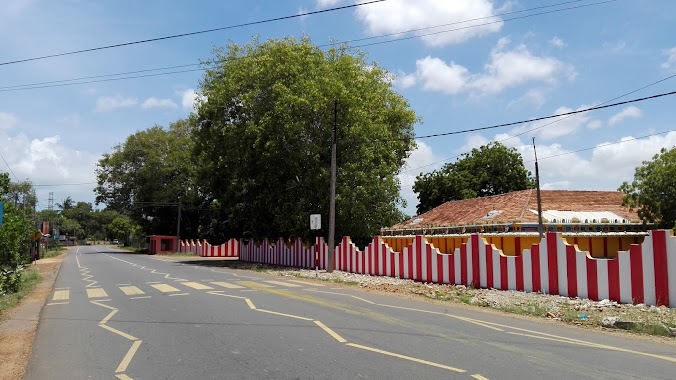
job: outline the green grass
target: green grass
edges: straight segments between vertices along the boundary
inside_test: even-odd
[[[57,247],[55,248],[47,249],[40,252],[40,257],[43,258],[48,258],[55,257],[59,255],[67,249],[64,247]]]
[[[9,309],[15,306],[41,281],[41,278],[37,271],[33,269],[25,269],[21,275],[21,283],[19,286],[19,290],[15,293],[0,296],[0,319],[2,319],[3,314]]]

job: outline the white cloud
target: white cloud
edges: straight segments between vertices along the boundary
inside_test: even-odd
[[[567,45],[563,40],[556,36],[554,37],[548,41],[550,45],[560,49],[566,47]]]
[[[14,129],[18,123],[18,119],[15,115],[10,113],[0,112],[0,131],[8,131]]]
[[[468,80],[469,72],[465,67],[458,65],[453,62],[448,64],[438,58],[433,58],[428,56],[416,62],[417,69],[415,76],[422,84],[422,88],[425,90],[441,92],[448,94],[456,94],[464,89]]]
[[[491,52],[489,62],[485,65],[483,73],[472,74],[467,68],[452,61],[448,63],[440,59],[428,56],[416,61],[416,72],[403,76],[407,80],[402,84],[420,83],[424,90],[435,91],[450,94],[456,94],[462,91],[472,91],[479,94],[494,94],[502,91],[510,87],[515,87],[530,82],[541,82],[549,84],[557,84],[557,78],[566,78],[570,80],[575,79],[576,73],[572,67],[552,57],[539,57],[532,54],[525,45],[520,45],[512,50],[505,49],[509,46],[509,40],[503,37]],[[537,98],[541,94],[534,93],[530,95],[535,97],[534,101],[543,101]]]
[[[587,124],[587,128],[592,129],[597,129],[602,127],[604,123],[600,120],[596,119],[591,121]]]
[[[316,4],[317,8],[321,9],[334,7],[338,5],[338,4],[342,2],[341,0],[316,0]]]
[[[562,181],[559,181],[541,184],[541,189],[544,190],[568,190],[572,189],[571,186],[571,182],[566,180]]]
[[[106,96],[97,98],[97,101],[95,110],[98,112],[104,112],[113,110],[119,108],[127,108],[136,106],[138,104],[138,100],[135,98],[128,98],[118,95],[113,97]]]
[[[667,61],[666,61],[660,66],[664,69],[671,69],[672,67],[676,67],[676,47],[672,48],[664,51],[664,55],[668,56],[667,57]]]
[[[417,195],[413,191],[412,187],[418,174],[435,170],[443,166],[444,162],[438,162],[444,159],[436,155],[430,146],[423,142],[418,140],[417,143],[418,147],[414,150],[406,161],[404,168],[402,173],[398,175],[401,183],[401,196],[407,201],[407,206],[404,210],[404,212],[411,215],[416,214],[416,207],[418,203]]]
[[[636,167],[646,160],[650,160],[663,147],[668,149],[676,146],[676,132],[670,132],[664,135],[659,135],[637,140],[632,137],[625,137],[619,140],[624,142],[616,144],[600,143],[593,149],[590,158],[586,158],[577,153],[571,152],[587,146],[575,146],[570,149],[563,148],[560,144],[542,145],[537,145],[541,183],[559,184],[556,188],[563,188],[561,184],[569,181],[568,188],[579,190],[589,189],[614,190],[624,181],[631,181]],[[522,155],[527,168],[534,174],[534,157],[532,145],[517,140],[517,149]]]
[[[621,111],[614,115],[609,119],[608,124],[612,126],[618,124],[627,119],[632,118],[640,118],[642,115],[642,111],[638,108],[634,106],[628,106]]]
[[[443,46],[449,44],[461,43],[473,38],[497,32],[501,29],[503,23],[500,18],[495,16],[495,11],[491,2],[487,0],[418,0],[414,1],[398,0],[389,0],[385,2],[359,7],[356,11],[356,15],[365,25],[369,34],[374,35],[397,33],[409,30],[426,28],[434,26],[447,25],[443,27],[436,27],[415,32],[428,46]],[[454,31],[424,36],[432,32],[439,32],[453,29]],[[333,3],[333,1],[318,0],[318,3]],[[474,19],[481,19],[476,21],[466,22]],[[471,25],[482,25],[474,27],[467,27]]]
[[[182,100],[181,102],[184,109],[192,111],[192,110],[196,109],[199,104],[200,103],[206,100],[206,98],[198,93],[193,89],[187,89],[180,93]]]
[[[489,140],[481,135],[476,134],[472,134],[465,138],[465,144],[457,150],[460,153],[464,153],[469,152],[473,149],[478,148],[490,142]]]
[[[576,114],[547,119],[523,125],[514,129],[509,133],[512,135],[518,134],[533,130],[527,136],[532,136],[536,135],[545,140],[550,140],[577,132],[581,127],[589,122],[589,117],[587,112],[584,112]],[[554,111],[553,115],[558,115],[568,113],[574,111],[571,108],[563,106],[558,108]],[[578,111],[592,107],[589,105],[582,105],[575,110]]]
[[[170,99],[159,99],[154,97],[150,97],[142,103],[141,108],[145,109],[158,108],[170,108],[174,109],[178,107],[176,103]]]
[[[532,105],[538,108],[545,104],[546,100],[545,92],[541,89],[529,89],[524,95],[519,98],[508,103],[506,108],[509,109],[515,106],[523,104],[526,105]]]
[[[485,66],[485,73],[472,80],[470,87],[478,90],[483,93],[498,93],[506,88],[517,86],[532,81],[536,81],[548,83],[556,83],[556,78],[562,76],[572,80],[577,75],[572,67],[552,57],[539,57],[532,54],[525,45],[520,45],[509,51],[505,50],[509,43],[508,39],[503,38],[491,52],[490,61]]]

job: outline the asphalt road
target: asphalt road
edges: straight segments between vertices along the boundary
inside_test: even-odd
[[[202,265],[198,262],[176,262],[156,257],[118,252],[103,246],[77,248],[64,260],[53,291],[43,310],[26,379],[480,379],[579,379],[676,379],[676,346],[561,326],[389,296],[362,292],[358,289],[335,288],[329,283],[320,283],[269,276],[261,273]]]

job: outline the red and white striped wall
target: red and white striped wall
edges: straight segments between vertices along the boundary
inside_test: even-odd
[[[240,245],[239,241],[235,239],[232,239],[227,242],[216,246],[210,244],[204,239],[201,243],[198,239],[197,243],[191,240],[182,240],[180,244],[180,252],[192,253],[201,257],[239,257],[239,253]]]
[[[507,256],[484,240],[480,235],[474,235],[452,254],[442,254],[422,236],[416,236],[413,243],[399,252],[395,252],[377,236],[362,252],[345,236],[335,249],[335,268],[347,272],[403,278],[426,282],[462,284],[475,287],[536,292],[597,300],[608,299],[619,302],[676,307],[676,240],[667,230],[651,231],[642,244],[631,245],[629,251],[620,251],[614,259],[597,259],[569,244],[558,233],[550,232],[540,243],[523,250],[521,255]],[[316,263],[320,269],[326,269],[328,258],[328,247],[322,238],[317,238],[313,247],[306,247],[299,238],[290,243],[280,239],[273,244],[266,239],[260,244],[250,242],[246,244],[231,240],[226,251],[233,255],[237,253],[243,261],[314,269]],[[204,256],[203,252],[222,252],[207,244],[198,242],[185,243],[185,251]]]

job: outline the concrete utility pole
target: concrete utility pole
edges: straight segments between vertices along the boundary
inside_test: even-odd
[[[334,269],[334,251],[335,229],[335,209],[336,187],[336,146],[337,124],[337,113],[338,101],[334,100],[334,123],[332,136],[331,159],[331,171],[330,194],[329,226],[328,247],[328,259],[327,272],[331,273]]]
[[[539,178],[539,172],[537,156],[535,145],[535,139],[533,136],[533,145],[535,157],[535,163],[536,181],[537,195],[538,217],[538,229],[540,241],[543,237],[543,226],[542,215],[541,200],[541,196]]]

